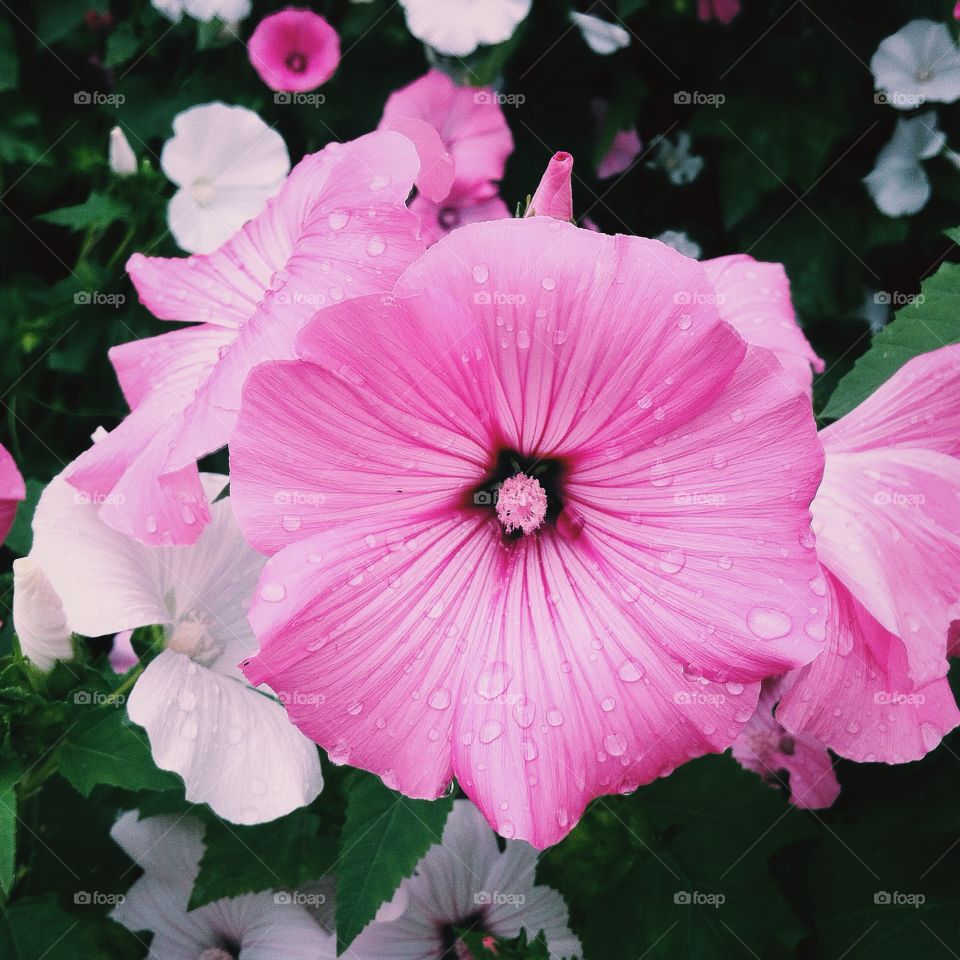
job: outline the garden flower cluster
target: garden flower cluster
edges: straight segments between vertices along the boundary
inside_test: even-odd
[[[470,84],[456,64],[485,46],[509,43],[531,13],[531,0],[400,0],[406,30],[430,49],[430,66],[392,90],[376,125],[303,154],[252,108],[216,99],[180,109],[156,165],[171,184],[165,222],[182,256],[135,248],[124,269],[138,301],[168,331],[115,341],[108,357],[127,408],[32,496],[27,546],[12,563],[13,660],[43,693],[101,655],[123,736],[144,735],[139,763],[183,801],[148,799],[118,772],[101,782],[132,790],[109,830],[133,865],[110,916],[131,932],[151,935],[154,960],[289,958],[585,957],[577,912],[539,871],[556,845],[576,843],[579,821],[617,796],[696,776],[703,756],[726,753],[802,810],[822,811],[847,799],[834,760],[897,766],[924,759],[960,722],[947,659],[960,642],[960,336],[885,342],[849,375],[876,363],[882,374],[838,389],[827,415],[815,413],[814,377],[830,373],[801,322],[785,265],[738,247],[702,246],[680,229],[648,238],[596,225],[580,169],[607,183],[643,168],[667,190],[697,190],[706,164],[700,130],[663,128],[643,140],[612,90],[590,98],[588,112],[598,136],[594,156],[563,143],[523,161],[543,171],[516,197],[502,186],[516,145],[506,95],[495,83]],[[870,62],[878,107],[899,112],[857,202],[894,219],[918,214],[938,193],[927,168],[958,165],[936,112],[960,99],[960,53],[948,22],[917,17],[881,41]],[[250,71],[277,105],[316,94],[348,65],[353,38],[309,7],[274,10],[245,27],[251,4],[152,1],[162,16],[245,36]],[[356,839],[327,864],[309,835],[290,842],[299,882],[222,885],[197,902],[219,855],[215,831],[266,831],[323,803]],[[374,908],[347,931],[344,891],[331,892],[382,818],[423,824],[424,842],[397,840],[396,869],[364,881]],[[595,59],[617,58],[643,40],[602,4],[570,11],[566,26]],[[144,177],[145,147],[115,126],[100,165],[118,183]],[[6,537],[29,492],[12,454],[0,446],[0,534]],[[749,14],[737,1],[693,5],[689,30],[733,31]],[[676,905],[708,894],[678,891]]]

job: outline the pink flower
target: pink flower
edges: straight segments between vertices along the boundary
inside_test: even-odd
[[[434,69],[407,86],[396,91],[388,98],[380,124],[380,129],[396,129],[410,136],[402,122],[412,120],[427,123],[437,131],[454,164],[454,178],[442,195],[432,194],[415,198],[411,206],[423,219],[423,238],[430,244],[457,226],[486,219],[500,219],[510,216],[507,207],[497,195],[496,182],[502,178],[507,158],[513,150],[513,139],[495,92],[488,88],[460,87],[444,73]]]
[[[740,0],[698,0],[698,18],[703,22],[708,22],[715,19],[727,26],[740,12],[741,7]]]
[[[193,543],[210,518],[195,460],[227,443],[239,407],[240,389],[252,365],[268,359],[293,357],[293,341],[300,326],[322,306],[359,295],[388,291],[401,272],[423,249],[415,217],[404,206],[421,166],[413,143],[398,133],[378,132],[345,144],[334,143],[301,161],[265,210],[214,253],[175,260],[132,255],[126,267],[142,301],[158,318],[194,324],[163,335],[114,347],[109,353],[132,413],[77,460],[67,476],[73,486],[97,498],[102,519],[113,527],[150,544]]]
[[[557,152],[551,159],[537,189],[532,198],[527,212],[527,216],[546,216],[565,221],[573,221],[572,177],[573,169],[573,156],[565,152]]]
[[[960,614],[960,513],[957,507],[960,472],[960,346],[951,346],[912,359],[866,401],[820,433],[827,454],[824,479],[813,505],[818,554],[827,574],[817,589],[828,600],[827,649],[800,673],[777,709],[777,719],[791,732],[813,736],[842,756],[859,761],[903,762],[918,759],[934,748],[960,719],[946,676],[948,633]]]
[[[782,264],[759,262],[747,255],[739,254],[703,261],[703,266],[716,291],[718,308],[722,318],[730,322],[747,342],[771,349],[788,374],[811,395],[812,391],[812,370],[823,372],[825,363],[813,350],[797,323],[796,316],[791,300],[789,281]]]
[[[26,497],[25,483],[11,455],[4,447],[0,444],[0,544],[5,539],[15,519],[18,503]]]
[[[338,33],[324,18],[308,9],[290,7],[261,19],[249,40],[248,49],[251,64],[266,85],[275,91],[300,92],[313,90],[328,81],[338,67],[340,58],[340,45]]]
[[[821,476],[822,454],[808,400],[764,349],[750,348],[716,312],[714,291],[701,265],[652,240],[596,234],[554,219],[535,217],[465,226],[433,247],[405,273],[393,298],[367,297],[321,312],[297,339],[302,360],[261,365],[250,375],[231,452],[233,506],[250,543],[270,555],[250,613],[261,651],[242,666],[249,680],[293,692],[288,709],[293,722],[330,752],[332,760],[372,770],[409,796],[436,797],[454,776],[499,832],[545,847],[567,834],[593,796],[632,789],[703,753],[726,749],[755,710],[760,680],[810,660],[822,647],[824,621],[808,506]],[[534,510],[509,534],[496,496],[523,474],[530,504],[545,496],[543,518]]]
[[[791,802],[799,808],[819,809],[831,806],[839,794],[840,787],[833,769],[833,763],[825,746],[813,737],[792,735],[774,718],[773,710],[789,681],[788,677],[764,682],[756,713],[746,725],[732,746],[732,754],[744,768],[759,774],[771,786],[789,788]]]
[[[627,171],[632,165],[642,149],[642,144],[635,128],[630,128],[616,133],[609,149],[597,167],[597,179],[606,179]]]

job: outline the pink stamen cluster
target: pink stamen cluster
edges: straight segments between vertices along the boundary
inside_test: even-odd
[[[547,498],[544,489],[536,479],[523,473],[519,473],[503,482],[499,490],[496,509],[497,515],[507,534],[519,528],[525,534],[532,533],[542,525],[546,514]]]

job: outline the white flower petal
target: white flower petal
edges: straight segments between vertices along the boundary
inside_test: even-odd
[[[13,607],[13,621],[22,651],[39,669],[46,671],[51,670],[57,660],[71,660],[73,655],[72,635],[60,598],[37,562],[32,556],[15,559],[13,565],[14,590]]]
[[[891,106],[900,109],[911,109],[930,101],[953,102],[960,98],[960,54],[947,26],[942,23],[925,19],[916,19],[908,23],[896,33],[883,40],[871,60],[876,89],[884,91]]]
[[[130,718],[146,729],[156,765],[177,773],[185,780],[187,800],[207,803],[221,817],[235,823],[249,824],[269,821],[310,803],[323,787],[316,747],[290,723],[282,706],[239,681],[198,665],[188,657],[167,649],[151,662],[135,685],[127,705]]]
[[[408,28],[413,35],[440,53],[452,56],[465,56],[471,53],[480,45],[492,45],[506,41],[512,36],[517,26],[529,13],[532,0],[420,0],[399,0],[404,9]]]
[[[596,53],[600,55],[608,55],[626,47],[630,44],[631,40],[629,32],[621,26],[588,14],[572,11],[569,18],[578,28],[588,46]]]
[[[915,214],[925,206],[931,193],[929,180],[919,161],[933,157],[943,150],[946,142],[945,134],[938,129],[936,115],[931,111],[908,119],[900,118],[891,139],[879,153],[874,170],[863,180],[880,211],[891,217]]]

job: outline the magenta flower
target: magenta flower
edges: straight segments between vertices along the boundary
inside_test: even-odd
[[[163,335],[116,346],[109,353],[131,411],[124,421],[75,461],[66,478],[100,504],[100,517],[109,525],[152,545],[194,543],[210,515],[195,461],[225,445],[233,428],[243,383],[252,365],[266,359],[292,357],[296,332],[320,307],[359,295],[389,291],[401,272],[423,251],[416,219],[404,205],[421,167],[414,143],[395,132],[378,132],[345,144],[334,143],[302,160],[266,208],[214,253],[175,259],[132,256],[126,266],[142,302],[159,318],[193,324]]]
[[[558,152],[552,157],[542,178],[532,198],[527,212],[527,216],[546,216],[561,220],[573,221],[572,177],[574,160],[571,154],[564,152]]]
[[[727,26],[740,12],[741,8],[740,0],[698,0],[697,16],[703,22],[708,22],[714,19]]]
[[[323,310],[298,338],[301,360],[261,365],[249,377],[231,450],[232,503],[248,539],[270,558],[250,612],[261,650],[242,666],[250,681],[290,691],[289,717],[338,761],[373,770],[391,786],[415,797],[436,797],[454,776],[499,832],[544,847],[567,834],[593,796],[632,789],[701,754],[726,749],[755,710],[760,680],[810,660],[822,649],[824,614],[808,510],[823,467],[809,401],[765,349],[750,348],[716,312],[714,290],[700,265],[656,241],[592,233],[547,217],[465,226],[434,246],[404,274],[394,297],[366,297]]]
[[[26,496],[25,485],[22,476],[17,468],[12,456],[4,447],[0,445],[0,544],[5,539],[14,521],[18,505]]]
[[[444,196],[421,194],[411,202],[411,208],[422,218],[424,239],[429,245],[458,226],[483,220],[507,218],[510,214],[507,206],[498,196],[497,182],[503,177],[507,157],[513,151],[513,139],[495,92],[488,88],[460,87],[444,73],[433,69],[413,83],[396,91],[388,98],[380,124],[380,129],[398,129],[409,136],[408,131],[398,123],[410,120],[425,122],[437,131],[454,164],[454,178]]]
[[[827,574],[817,589],[829,602],[827,649],[799,674],[777,709],[777,719],[791,732],[813,736],[842,756],[858,761],[905,762],[925,756],[960,719],[947,679],[948,634],[960,615],[960,514],[957,504],[960,476],[960,346],[950,346],[912,359],[861,405],[820,433],[827,454],[824,479],[813,505],[818,554]]]
[[[264,83],[273,90],[287,92],[302,92],[314,90],[329,80],[338,67],[340,58],[340,45],[338,33],[324,18],[308,9],[290,7],[266,17],[260,21],[249,40],[248,47],[250,62]]]

